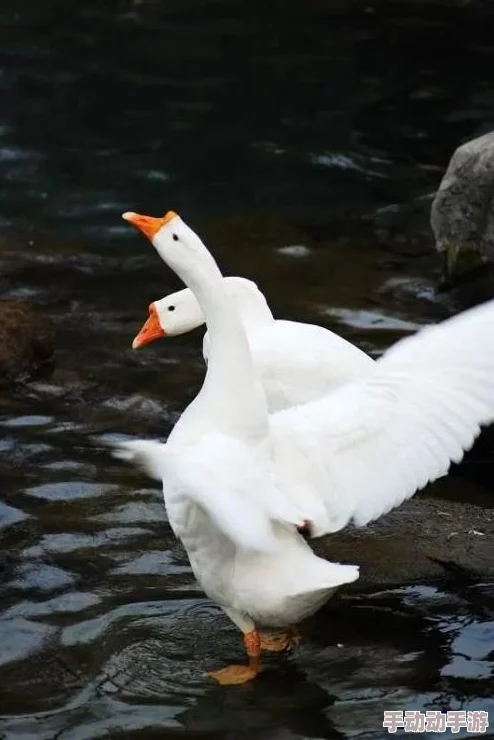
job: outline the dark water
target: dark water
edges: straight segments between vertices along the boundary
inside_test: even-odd
[[[277,314],[327,324],[375,355],[399,337],[451,312],[452,304],[435,290],[440,272],[423,217],[429,203],[416,198],[434,190],[451,151],[460,141],[492,127],[494,107],[492,88],[492,7],[486,3],[440,2],[336,2],[272,3],[173,1],[3,2],[0,17],[1,295],[29,298],[57,329],[57,368],[54,375],[1,395],[1,494],[0,736],[8,740],[173,737],[274,740],[383,736],[383,709],[493,709],[494,585],[483,581],[466,586],[418,584],[343,596],[320,612],[305,628],[303,644],[293,655],[269,660],[266,672],[253,686],[224,690],[212,685],[203,672],[240,656],[238,632],[200,592],[167,525],[159,491],[144,478],[109,458],[103,445],[118,434],[166,436],[177,414],[193,395],[203,373],[199,333],[134,352],[129,347],[150,302],[179,284],[119,216],[127,208],[156,213],[173,206],[206,236],[226,273],[255,277]],[[418,216],[409,220],[405,206],[412,201]],[[491,467],[482,482],[493,490]]]

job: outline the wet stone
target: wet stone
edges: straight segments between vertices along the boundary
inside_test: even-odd
[[[118,489],[114,486],[106,486],[99,484],[77,481],[69,481],[65,482],[53,483],[39,485],[25,490],[26,494],[33,497],[52,501],[69,501],[77,499],[101,496],[111,493]]]
[[[69,592],[44,602],[33,602],[29,601],[19,602],[4,612],[2,616],[3,619],[10,619],[18,617],[25,617],[25,618],[54,615],[61,613],[77,613],[89,608],[99,603],[101,599],[93,593],[74,592]]]
[[[59,534],[45,535],[42,537],[39,545],[35,545],[23,551],[22,555],[26,558],[35,558],[43,556],[44,553],[54,554],[59,553],[69,553],[81,550],[98,548],[98,547],[115,545],[125,540],[149,534],[146,529],[131,527],[126,528],[114,528],[107,531],[94,534],[64,533]]]
[[[2,423],[2,426],[7,427],[31,427],[44,426],[51,423],[53,421],[53,417],[48,416],[36,415],[30,416],[23,416],[7,420]]]
[[[21,563],[18,567],[15,574],[16,578],[9,585],[21,590],[36,589],[44,592],[48,592],[72,586],[76,580],[74,575],[59,567],[45,563]]]
[[[0,665],[2,666],[15,661],[23,660],[40,650],[55,633],[55,628],[49,625],[36,622],[20,617],[10,619],[0,620],[0,642],[2,646],[0,653]]]
[[[29,515],[22,511],[6,504],[0,501],[0,530],[4,529],[10,526],[26,519]]]
[[[143,554],[130,561],[122,564],[113,570],[116,574],[139,575],[159,575],[166,576],[166,575],[190,572],[190,566],[187,564],[180,564],[175,561],[175,557],[171,554],[165,551],[152,551]]]
[[[54,354],[54,339],[53,330],[49,325],[29,303],[21,300],[0,300],[0,386],[8,386],[25,379],[34,376],[53,362]]]
[[[151,502],[147,503],[137,502],[131,502],[120,506],[110,511],[94,517],[96,521],[118,524],[135,524],[141,522],[158,523],[162,523],[166,522],[166,511],[164,503],[161,501],[155,503]]]

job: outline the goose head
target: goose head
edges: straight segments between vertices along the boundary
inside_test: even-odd
[[[197,300],[190,289],[186,288],[161,298],[151,303],[148,309],[148,318],[133,341],[132,347],[136,349],[165,336],[178,336],[189,332],[204,324],[204,317]],[[228,294],[233,298],[243,320],[249,325],[255,322],[260,323],[274,320],[265,299],[254,282],[242,277],[231,276],[222,278]]]
[[[183,279],[191,273],[218,271],[217,266],[203,243],[196,233],[173,211],[168,211],[163,217],[156,217],[144,215],[133,212],[127,212],[122,215],[123,219],[131,223],[149,239],[162,259]]]
[[[180,276],[184,277],[187,273],[201,271],[207,272],[211,270],[211,262],[213,262],[213,269],[217,269],[200,238],[183,221],[174,211],[168,211],[163,217],[156,217],[144,215],[133,212],[127,212],[122,215],[123,219],[132,224],[149,239],[163,260]],[[204,320],[199,306],[191,290],[177,292],[161,301],[152,302],[148,309],[149,317],[133,342],[134,349],[166,335],[176,335],[189,331],[203,323]]]
[[[127,212],[122,215],[123,219],[132,224],[149,239],[163,260],[183,279],[190,273],[217,271],[217,267],[199,237],[183,221],[174,211],[168,211],[163,217],[156,217],[144,215],[133,212]],[[171,295],[164,299],[151,303],[148,309],[148,319],[134,340],[132,345],[135,349],[166,335],[177,335],[189,331],[202,324],[204,320],[199,304],[190,290],[184,290]]]
[[[187,288],[150,303],[148,310],[148,318],[134,339],[132,345],[133,349],[139,348],[155,340],[165,336],[177,336],[191,331],[204,323],[203,315],[198,303],[191,290]]]

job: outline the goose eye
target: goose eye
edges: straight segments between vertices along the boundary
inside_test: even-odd
[[[178,235],[174,233],[173,235],[172,233],[172,237],[174,241],[178,241],[179,239]]]
[[[173,305],[169,306],[168,309],[169,311],[173,311],[175,310],[175,306]]]

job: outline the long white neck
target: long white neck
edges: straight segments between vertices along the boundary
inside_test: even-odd
[[[221,273],[213,257],[195,234],[190,232],[196,239],[193,258],[189,255],[184,260],[166,258],[167,262],[194,294],[199,304],[205,319],[210,339],[210,356],[204,383],[198,395],[183,415],[184,420],[205,423],[206,428],[214,427],[243,438],[258,438],[266,434],[268,422],[266,399],[260,383],[256,376],[245,331],[234,302],[226,289]],[[181,255],[178,247],[177,256]]]
[[[270,324],[274,322],[274,318],[264,295],[257,287],[255,283],[247,279],[239,277],[226,277],[223,279],[229,293],[233,298],[237,306],[244,325],[248,332]]]

